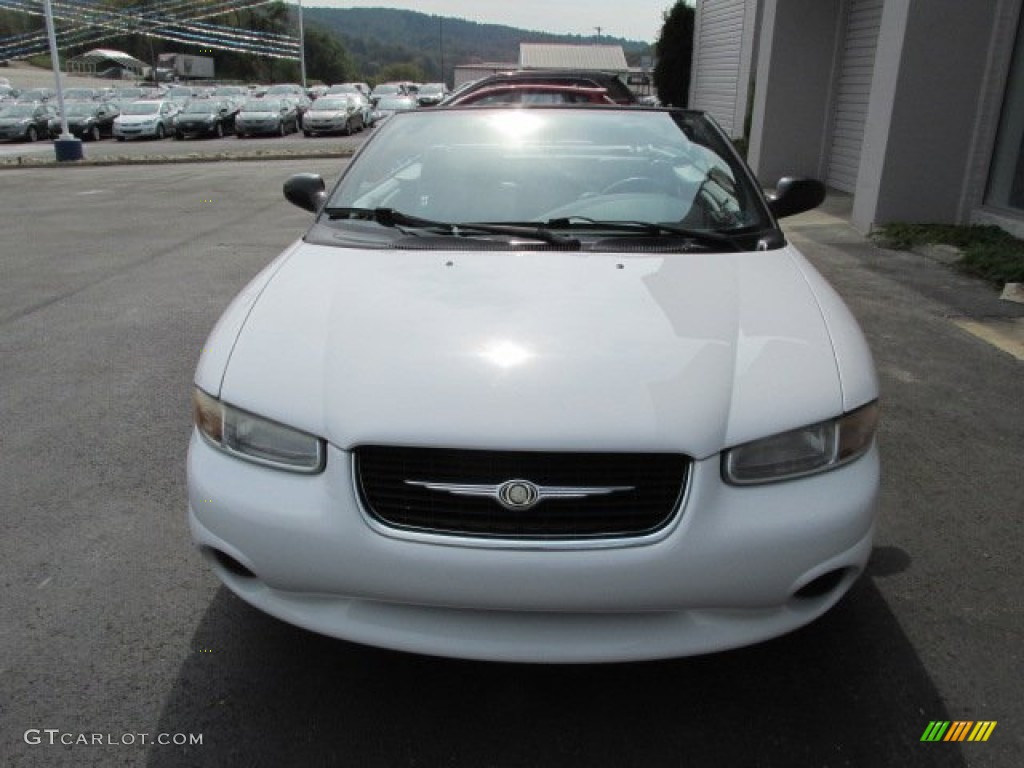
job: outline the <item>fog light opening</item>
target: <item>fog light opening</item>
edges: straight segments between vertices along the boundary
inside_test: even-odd
[[[210,551],[217,563],[233,575],[243,578],[253,579],[257,578],[255,574],[236,559],[219,550],[210,548]]]
[[[839,568],[828,572],[816,578],[804,586],[795,593],[795,597],[807,599],[812,599],[821,597],[833,591],[842,581],[847,573],[848,569],[844,568]]]

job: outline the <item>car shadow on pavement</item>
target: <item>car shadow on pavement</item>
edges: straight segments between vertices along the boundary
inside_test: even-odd
[[[369,648],[308,633],[261,614],[221,587],[193,636],[193,650],[165,701],[158,732],[203,734],[201,747],[151,746],[149,766],[407,766],[568,766],[649,768],[686,765],[753,766],[966,766],[960,745],[919,741],[930,720],[950,720],[939,695],[872,580],[907,567],[909,556],[894,547],[876,550],[867,575],[833,611],[808,627],[760,646],[708,656],[668,661],[606,665],[559,666],[485,663],[433,658]]]

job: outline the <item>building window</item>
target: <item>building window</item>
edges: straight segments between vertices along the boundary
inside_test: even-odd
[[[990,206],[1024,211],[1024,15],[1022,15],[1007,83],[997,138],[990,171],[985,203]]]

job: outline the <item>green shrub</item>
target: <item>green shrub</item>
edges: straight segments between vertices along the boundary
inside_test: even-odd
[[[959,248],[964,254],[956,266],[963,271],[998,284],[1009,282],[1024,282],[1024,241],[1014,237],[997,226],[962,226],[939,224],[892,223],[880,227],[871,235],[884,247],[900,250],[908,250],[927,244],[948,244]]]

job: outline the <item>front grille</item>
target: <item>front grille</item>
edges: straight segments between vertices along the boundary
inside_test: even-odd
[[[679,454],[516,452],[370,446],[355,449],[356,480],[362,503],[370,515],[382,524],[399,529],[469,537],[535,539],[583,539],[633,537],[649,534],[667,525],[677,514],[689,474],[690,459]],[[405,482],[478,486],[496,486],[511,480],[525,480],[542,487],[594,488],[629,487],[633,490],[576,498],[547,498],[528,509],[508,509],[492,497],[462,496]]]

